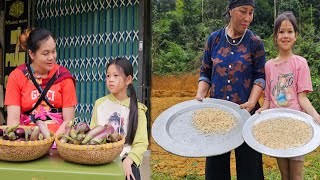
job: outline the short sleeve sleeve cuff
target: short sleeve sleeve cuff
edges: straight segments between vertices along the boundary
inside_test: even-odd
[[[256,79],[254,82],[254,84],[259,86],[264,90],[265,89],[265,85],[266,83],[264,79],[262,78],[258,78],[260,79]]]
[[[206,77],[200,77],[198,81],[198,82],[203,81],[208,82],[206,83],[211,84],[211,81]]]

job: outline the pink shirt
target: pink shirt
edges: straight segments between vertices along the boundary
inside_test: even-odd
[[[287,108],[301,111],[302,109],[298,101],[298,93],[305,92],[307,93],[313,91],[310,72],[306,59],[302,57],[297,55],[293,55],[285,62],[279,64],[275,64],[273,59],[266,62],[265,69],[266,77],[265,100],[270,100],[270,109],[273,108],[283,107]]]

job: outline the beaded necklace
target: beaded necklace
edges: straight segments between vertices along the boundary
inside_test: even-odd
[[[246,29],[241,38],[237,43],[231,43],[229,40],[227,33],[227,29],[225,27],[225,37],[227,41],[230,45],[235,46],[239,45],[242,41],[247,31],[247,29]]]

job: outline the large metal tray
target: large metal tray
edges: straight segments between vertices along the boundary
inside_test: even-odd
[[[240,109],[239,105],[228,101],[210,98],[206,98],[201,102],[194,100],[186,101],[175,105],[162,112],[156,119],[152,127],[152,135],[156,143],[158,144],[167,151],[180,156],[189,157],[205,157],[219,155],[230,151],[241,145],[244,141],[242,134],[242,129],[244,122],[251,116],[245,109]],[[232,130],[230,132],[223,135],[219,134],[211,135],[207,135],[200,132],[192,125],[192,115],[194,111],[203,108],[218,108],[232,113],[237,118],[237,126]]]
[[[261,112],[261,114],[256,114],[250,117],[245,123],[243,127],[243,131],[242,131],[245,142],[251,147],[257,151],[261,153],[275,157],[279,157],[286,158],[299,156],[307,154],[311,152],[317,148],[320,144],[320,125],[309,115],[300,111],[293,110],[284,108],[277,108],[275,109],[269,109]],[[283,117],[289,117],[297,119],[305,122],[312,127],[313,133],[312,139],[308,143],[303,146],[284,150],[277,149],[273,149],[265,146],[261,144],[254,138],[252,130],[255,124],[263,121],[267,121],[273,118],[280,118]]]

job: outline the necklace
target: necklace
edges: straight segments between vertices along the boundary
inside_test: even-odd
[[[235,46],[239,45],[242,41],[247,31],[247,29],[246,29],[241,38],[237,43],[231,43],[229,40],[227,33],[227,29],[225,29],[225,37],[227,41],[230,45]]]
[[[43,76],[42,75],[34,73],[34,77],[37,79],[39,79]]]

